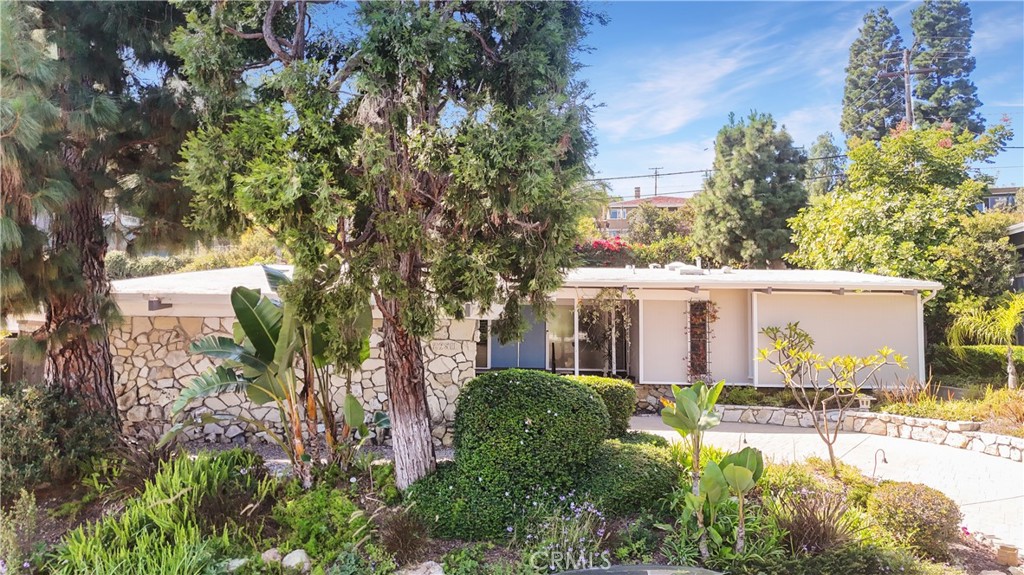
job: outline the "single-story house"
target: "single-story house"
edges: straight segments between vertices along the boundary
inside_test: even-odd
[[[488,324],[501,310],[469,307],[466,319],[443,320],[424,347],[428,402],[438,443],[451,442],[450,425],[461,386],[482,370],[518,367],[577,374],[612,372],[637,382],[640,408],[653,409],[671,384],[687,384],[699,377],[725,381],[730,385],[779,386],[782,382],[766,363],[756,361],[757,350],[769,344],[761,329],[797,321],[815,340],[815,349],[825,355],[869,355],[884,345],[907,357],[907,369],[890,369],[880,375],[889,380],[925,377],[923,303],[943,286],[935,282],[839,271],[703,269],[675,262],[662,268],[581,268],[569,271],[562,287],[550,295],[556,307],[548,318],[534,318],[531,309],[524,310],[531,324],[522,341],[503,344],[489,334]],[[234,319],[228,295],[237,284],[271,292],[261,267],[255,266],[114,281],[112,291],[125,320],[109,334],[116,365],[118,403],[129,429],[167,425],[170,407],[185,381],[212,365],[208,359],[187,354],[190,341],[209,334],[230,334]],[[387,409],[387,391],[377,329],[371,337],[371,356],[352,377],[352,388],[370,410]],[[251,405],[241,393],[205,399],[198,408],[272,419],[277,414],[271,407]],[[204,431],[208,439],[239,440],[245,432],[239,426],[210,426]],[[341,394],[346,377],[335,375]],[[380,327],[380,316],[375,312],[375,327]]]

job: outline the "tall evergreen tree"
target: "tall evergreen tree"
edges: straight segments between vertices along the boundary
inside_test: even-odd
[[[32,335],[45,352],[45,381],[79,394],[89,406],[117,416],[113,387],[114,374],[106,336],[108,321],[116,314],[104,268],[106,243],[101,215],[112,199],[141,199],[141,205],[171,207],[166,188],[154,189],[155,182],[166,181],[176,153],[166,151],[174,135],[188,129],[188,115],[170,89],[170,70],[176,67],[166,48],[171,30],[180,20],[167,2],[53,2],[36,5],[5,5],[5,14],[19,14],[31,24],[16,25],[14,41],[26,45],[21,51],[4,51],[4,73],[21,79],[15,86],[22,102],[32,97],[55,108],[56,115],[25,129],[35,135],[13,135],[4,144],[4,157],[19,159],[4,165],[4,183],[17,182],[9,193],[19,201],[5,207],[5,215],[19,230],[20,245],[4,241],[6,275],[17,275],[24,289],[3,303],[4,314],[40,306],[45,314],[44,325]],[[50,71],[24,79],[20,62],[7,59],[27,55],[34,40],[52,60],[46,62],[35,56],[24,60]],[[32,116],[5,106],[3,122],[18,125]]]
[[[802,184],[806,170],[806,155],[793,146],[792,139],[784,129],[779,130],[770,115],[752,112],[746,120],[737,121],[731,114],[729,123],[719,131],[715,146],[714,174],[705,182],[703,191],[693,199],[696,214],[693,235],[694,242],[703,253],[720,263],[748,267],[778,267],[782,265],[782,256],[791,249],[790,232],[787,222],[807,203],[807,193]]]
[[[976,87],[969,77],[975,66],[975,59],[971,54],[971,40],[973,35],[971,11],[967,3],[957,0],[927,0],[913,10],[911,22],[916,48],[913,58],[914,68],[938,68],[936,72],[917,78],[914,85],[915,107],[915,121],[925,124],[938,125],[949,120],[958,130],[966,129],[976,134],[984,132],[984,120],[977,109],[981,106]]]
[[[189,26],[175,37],[191,84],[201,90],[211,115],[186,145],[184,179],[195,191],[196,223],[215,229],[247,223],[272,228],[296,258],[296,279],[288,293],[303,315],[335,314],[347,326],[347,311],[373,301],[382,317],[381,331],[398,485],[403,488],[435,468],[421,346],[443,317],[462,317],[464,303],[502,304],[504,311],[494,326],[501,338],[515,338],[525,328],[520,306],[531,303],[543,314],[549,304],[545,293],[561,283],[563,270],[572,263],[577,219],[585,207],[574,193],[585,174],[592,146],[585,90],[574,79],[577,52],[590,14],[576,2],[484,3],[461,1],[422,3],[366,2],[354,10],[356,37],[345,43],[331,34],[332,26],[312,26],[330,14],[309,11],[312,1],[273,2],[259,4],[227,2],[200,6],[188,15]],[[233,98],[248,82],[254,83],[251,97]],[[361,343],[340,333],[336,346]],[[252,67],[264,67],[265,75],[242,75]],[[349,354],[337,363],[359,362]]]
[[[877,141],[898,125],[904,116],[904,87],[899,78],[879,79],[877,74],[893,70],[900,59],[893,54],[903,49],[903,42],[898,29],[886,9],[884,7],[865,13],[859,37],[851,44],[846,77],[840,126],[847,139],[855,137],[865,140]]]
[[[807,171],[807,177],[805,184],[809,197],[828,193],[834,190],[842,180],[845,167],[845,157],[840,149],[835,143],[834,138],[831,132],[826,132],[818,136],[809,153],[810,159]]]

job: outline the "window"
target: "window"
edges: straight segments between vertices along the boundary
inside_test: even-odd
[[[479,320],[478,325],[478,336],[476,349],[475,364],[475,369],[489,369],[490,365],[489,356],[489,322],[486,320]]]
[[[613,220],[624,219],[624,210],[616,209],[610,209],[609,219]]]

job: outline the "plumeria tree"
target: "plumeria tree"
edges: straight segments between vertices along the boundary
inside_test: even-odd
[[[758,360],[768,362],[776,373],[781,375],[785,386],[791,393],[798,406],[809,414],[813,427],[827,447],[833,473],[838,476],[838,464],[834,448],[845,414],[868,384],[877,384],[879,372],[887,366],[906,367],[906,358],[887,348],[882,348],[875,354],[865,357],[849,355],[828,358],[813,350],[815,340],[795,322],[782,327],[766,327],[760,332],[769,338],[771,345],[760,350]]]

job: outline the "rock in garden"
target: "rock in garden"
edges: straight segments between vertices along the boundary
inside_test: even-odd
[[[311,560],[307,553],[301,549],[297,549],[287,554],[281,562],[282,566],[286,571],[289,570],[298,571],[302,573],[307,573],[311,570],[312,564]]]
[[[282,560],[282,556],[279,550],[275,547],[267,550],[262,553],[261,558],[264,563],[280,563]]]
[[[239,558],[227,561],[225,565],[225,570],[230,573],[236,571],[240,569],[248,563],[248,559],[244,558]]]
[[[435,562],[428,561],[423,563],[398,570],[395,575],[445,575],[442,566]]]

